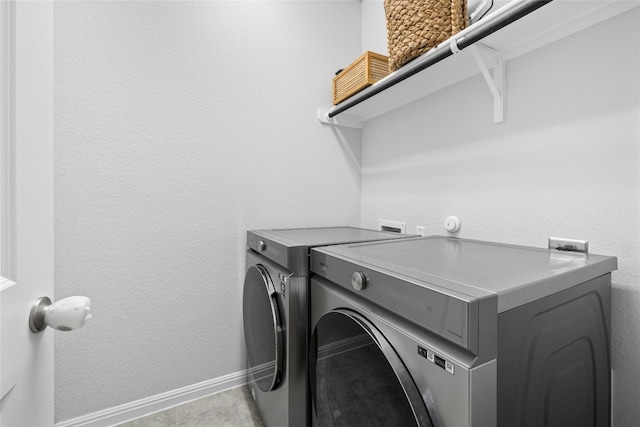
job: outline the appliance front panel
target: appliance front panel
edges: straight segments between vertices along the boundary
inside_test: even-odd
[[[312,335],[310,356],[311,372],[314,365],[332,355],[354,351],[366,345],[368,341],[360,339],[368,327],[361,327],[358,335],[357,329],[336,325],[336,320],[325,316],[329,313],[342,312],[353,312],[365,318],[385,339],[373,339],[373,347],[378,347],[380,342],[387,342],[400,359],[421,397],[422,403],[428,412],[432,426],[474,426],[495,425],[496,413],[496,365],[494,360],[479,366],[475,365],[477,358],[470,352],[397,316],[354,295],[326,280],[316,276],[311,280],[311,323]],[[323,385],[318,388],[318,375],[314,373],[311,377],[311,387],[319,397],[329,399],[330,390]],[[312,410],[312,419],[318,426],[317,414]],[[471,390],[481,390],[481,394],[473,394]],[[324,325],[325,332],[316,329]],[[318,395],[319,390],[327,396]]]
[[[281,310],[277,298],[277,294],[270,274],[262,264],[257,264],[249,267],[245,276],[243,292],[243,312],[244,332],[250,376],[262,392],[268,392],[278,387],[282,379],[284,366],[284,327],[280,314]]]
[[[264,423],[265,427],[296,427],[309,425],[307,356],[308,346],[308,276],[297,277],[291,272],[249,249],[246,259],[247,272],[245,281],[251,283],[251,272],[258,268],[265,269],[274,289],[264,295],[259,285],[248,289],[258,289],[259,301],[255,309],[250,308],[252,304],[243,305],[243,313],[248,353],[251,345],[250,340],[254,340],[262,357],[259,362],[251,362],[250,354],[248,354],[249,372],[249,386]],[[284,351],[281,368],[277,371],[278,345],[272,345],[273,325],[280,325],[275,329],[283,334],[282,347]],[[270,390],[267,383],[268,377],[260,382],[264,372],[271,373],[280,380]],[[272,322],[271,300],[274,300],[279,314],[279,322]],[[252,296],[254,291],[242,291]],[[258,312],[264,313],[259,317]],[[247,335],[254,338],[247,339]]]
[[[312,254],[312,271],[324,277],[349,292],[357,293],[357,297],[381,306],[397,315],[402,317],[478,354],[479,354],[478,331],[478,313],[479,305],[476,299],[435,286],[431,286],[381,272],[370,266],[355,264],[342,258],[314,250]],[[366,284],[361,290],[355,290],[352,283],[353,274],[361,274]]]

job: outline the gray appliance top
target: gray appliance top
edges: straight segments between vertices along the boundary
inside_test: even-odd
[[[314,247],[357,242],[365,242],[407,238],[413,236],[394,233],[344,226],[334,227],[252,230],[247,232],[247,246],[251,249],[272,260],[298,275],[307,275],[309,268],[308,258],[310,249]]]
[[[390,276],[403,278],[429,288],[453,295],[459,295],[467,301],[497,295],[498,313],[511,309],[610,272],[617,269],[617,258],[613,257],[569,252],[437,236],[388,242],[353,244],[327,247],[313,250],[324,255],[320,261],[312,263],[312,271],[326,277],[330,262],[325,260],[333,257],[355,264],[354,271],[361,265]]]

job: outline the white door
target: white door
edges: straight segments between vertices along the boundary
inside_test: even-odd
[[[53,297],[53,1],[32,1],[20,0],[11,3],[2,0],[2,31],[3,37],[2,80],[2,114],[3,138],[0,193],[3,201],[0,211],[2,244],[0,254],[2,275],[11,280],[3,280],[0,290],[0,427],[29,427],[52,426],[54,421],[53,384],[53,328],[37,334],[31,332],[27,323],[32,303],[41,296]]]

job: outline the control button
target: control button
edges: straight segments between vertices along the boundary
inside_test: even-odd
[[[418,347],[418,354],[426,358],[427,356],[427,350],[419,346]]]
[[[453,364],[448,361],[446,361],[445,367],[446,371],[450,373],[450,374],[454,374],[454,368]]]
[[[266,244],[265,242],[261,240],[258,244],[258,251],[261,252],[265,251],[266,249]]]
[[[358,290],[362,290],[366,287],[367,283],[366,277],[363,272],[359,271],[357,271],[352,274],[351,283],[354,289]]]

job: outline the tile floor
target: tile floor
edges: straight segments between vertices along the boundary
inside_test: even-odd
[[[209,396],[138,419],[121,424],[115,427],[251,427],[263,427],[263,426],[251,396],[249,388],[245,385]]]

